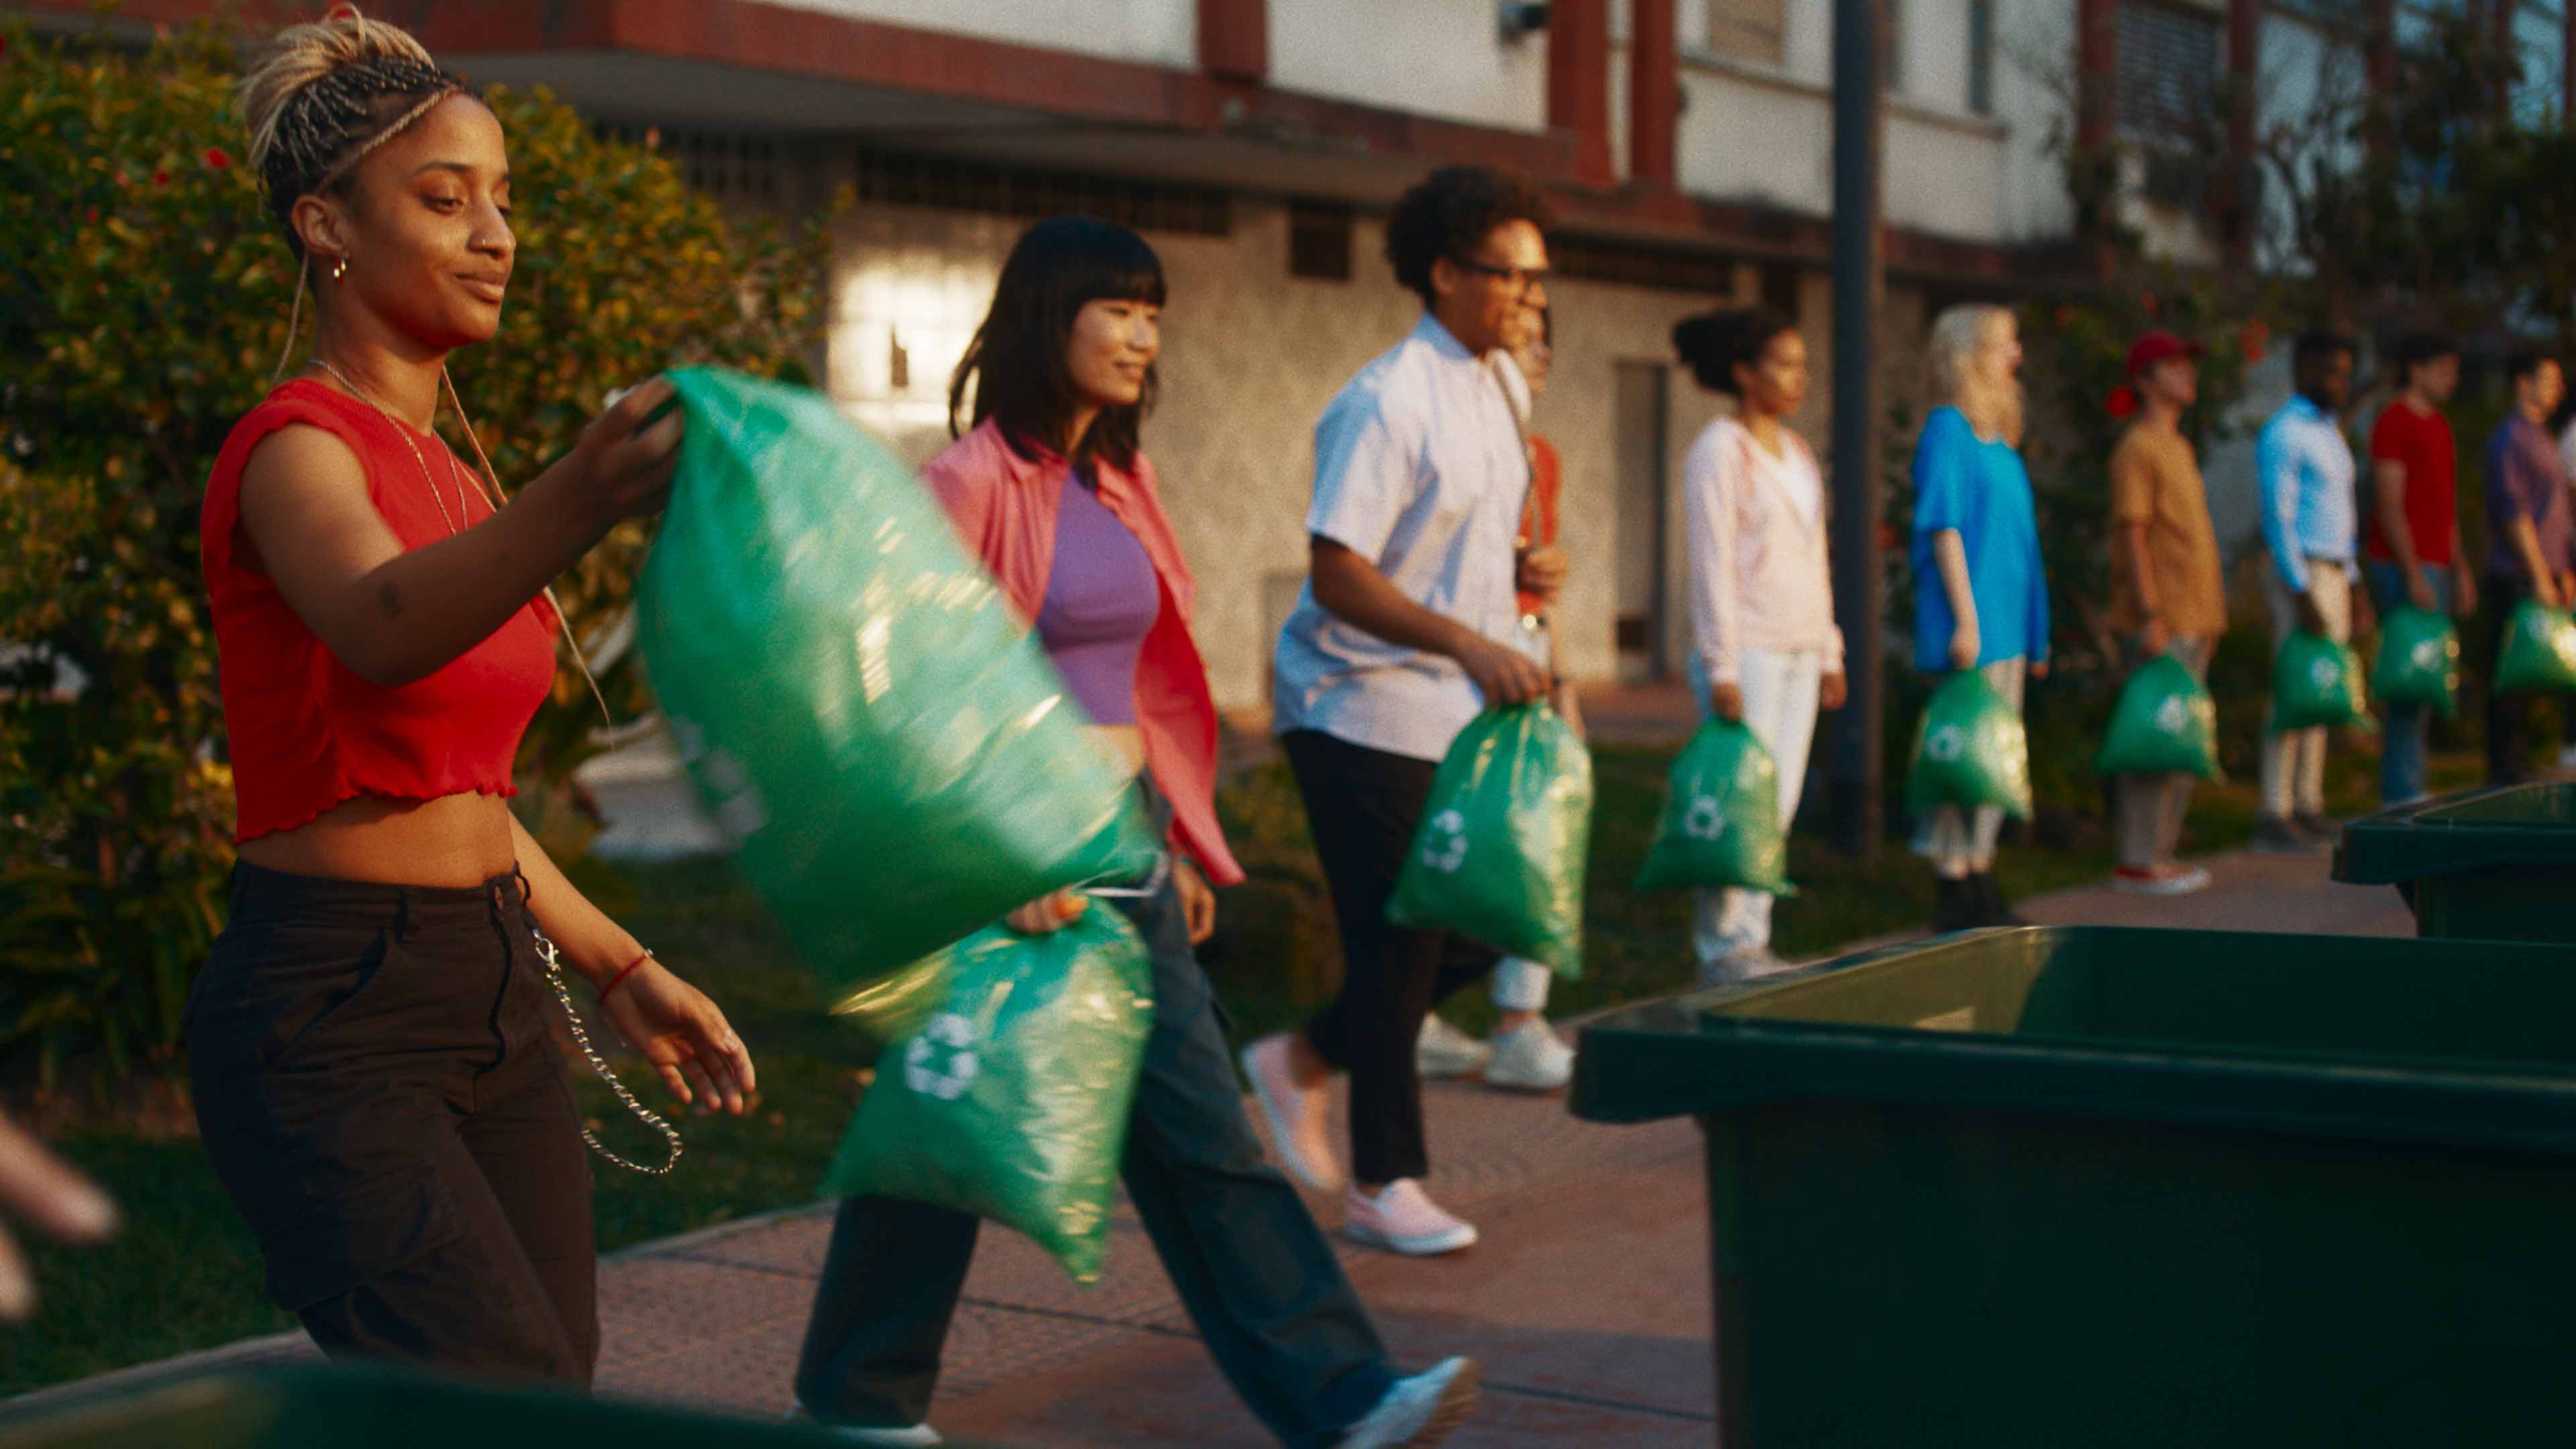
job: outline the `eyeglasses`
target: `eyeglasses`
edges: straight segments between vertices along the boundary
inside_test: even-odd
[[[1501,266],[1471,258],[1453,257],[1453,264],[1465,270],[1503,281],[1514,295],[1526,295],[1533,286],[1542,286],[1554,278],[1550,270]]]

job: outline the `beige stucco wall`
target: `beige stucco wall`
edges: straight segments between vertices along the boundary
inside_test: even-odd
[[[1182,544],[1203,582],[1197,627],[1220,703],[1230,709],[1264,703],[1274,628],[1307,568],[1303,519],[1310,493],[1314,418],[1348,377],[1412,326],[1420,309],[1379,257],[1380,230],[1364,218],[1354,239],[1355,277],[1341,283],[1288,276],[1286,210],[1274,202],[1241,200],[1230,238],[1153,234],[1169,275],[1161,406],[1145,431]],[[838,236],[829,386],[844,407],[918,463],[946,442],[940,419],[946,379],[984,307],[1020,222],[961,213],[877,207],[846,218]],[[1623,531],[1653,529],[1653,519],[1621,516],[1617,497],[1619,364],[1670,362],[1669,329],[1682,315],[1727,299],[1569,279],[1551,288],[1557,343],[1553,382],[1534,419],[1566,461],[1563,536],[1574,569],[1558,622],[1567,669],[1578,678],[1605,679],[1616,674],[1614,565]],[[1829,284],[1813,273],[1802,284],[1802,312],[1816,359],[1816,397],[1799,423],[1821,450],[1826,440]],[[1675,366],[1667,386],[1665,455],[1674,485],[1683,451],[1720,407]],[[1667,647],[1680,642],[1678,492],[1667,492]],[[889,354],[901,344],[908,386],[893,388]],[[1749,296],[1759,275],[1746,268],[1737,285]]]

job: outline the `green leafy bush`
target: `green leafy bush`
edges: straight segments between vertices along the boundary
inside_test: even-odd
[[[172,1055],[185,985],[218,926],[231,831],[229,775],[198,556],[198,506],[211,464],[230,426],[264,394],[284,337],[297,267],[239,153],[232,42],[202,25],[135,50],[0,31],[0,266],[0,651],[0,1053],[53,1079],[67,1061],[96,1053],[113,1070]],[[509,136],[518,197],[519,264],[501,337],[456,359],[454,376],[497,471],[513,487],[565,449],[608,390],[686,361],[801,378],[819,331],[823,230],[729,217],[649,147],[606,138],[543,92],[491,95]],[[623,615],[647,528],[628,525],[558,583],[568,617],[585,638],[601,637]],[[568,666],[522,749],[522,784],[559,782],[587,752],[599,716]],[[648,706],[631,658],[600,680],[622,718]]]

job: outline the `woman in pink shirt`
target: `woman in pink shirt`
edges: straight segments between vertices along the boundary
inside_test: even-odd
[[[1704,388],[1736,400],[1735,414],[1712,422],[1687,453],[1683,467],[1693,648],[1689,675],[1704,706],[1718,717],[1746,724],[1777,762],[1780,820],[1785,829],[1797,811],[1818,708],[1838,708],[1846,697],[1842,638],[1833,618],[1823,483],[1816,459],[1784,420],[1803,404],[1809,382],[1805,344],[1792,322],[1772,309],[1755,307],[1691,317],[1674,328],[1674,346]],[[1771,894],[1730,888],[1701,892],[1693,941],[1703,982],[1749,979],[1781,966],[1770,950]]]
[[[1211,1355],[1256,1416],[1287,1446],[1435,1444],[1468,1415],[1476,1397],[1476,1366],[1458,1357],[1400,1379],[1331,1248],[1295,1190],[1268,1162],[1244,1112],[1221,1009],[1193,949],[1214,930],[1215,885],[1243,879],[1214,817],[1217,717],[1188,621],[1194,590],[1138,436],[1154,391],[1165,281],[1156,253],[1132,230],[1070,216],[1036,224],[1015,247],[952,388],[952,415],[972,386],[975,428],[923,469],[924,480],[1039,638],[1105,748],[1133,769],[1142,800],[1167,829],[1169,867],[1115,903],[1151,949],[1155,1012],[1121,1170],[1132,1202]],[[967,1275],[979,1222],[951,1209],[880,1197],[850,1197],[840,1206],[795,1384],[801,1410],[861,1444],[939,1444],[924,1422],[948,1325]],[[1098,904],[1068,892],[1029,904],[1008,917],[1012,929],[1042,935]]]

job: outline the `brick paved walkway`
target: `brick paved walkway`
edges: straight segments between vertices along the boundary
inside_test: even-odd
[[[1713,1433],[1704,1215],[1696,1131],[1683,1121],[1620,1129],[1575,1122],[1558,1101],[1448,1083],[1431,1089],[1429,1107],[1440,1197],[1480,1224],[1482,1245],[1448,1260],[1410,1261],[1349,1247],[1344,1259],[1399,1358],[1410,1365],[1468,1351],[1487,1366],[1486,1405],[1456,1445],[1706,1445]],[[1212,1372],[1131,1214],[1121,1209],[1104,1282],[1079,1288],[1039,1251],[1006,1231],[986,1234],[951,1345],[935,1420],[953,1436],[1012,1446],[1259,1445],[1268,1442]],[[603,1392],[771,1416],[782,1411],[829,1224],[817,1207],[632,1249],[603,1264]],[[2182,901],[2144,901],[2086,889],[2024,903],[2033,919],[2054,923],[2138,924],[2357,934],[2410,934],[2411,922],[2392,891],[2338,886],[2325,879],[2325,859],[2236,856],[2211,862],[2217,887]],[[131,1383],[168,1378],[219,1362],[311,1352],[297,1334],[119,1374]],[[1328,1227],[1339,1219],[1337,1203],[1315,1202]]]

